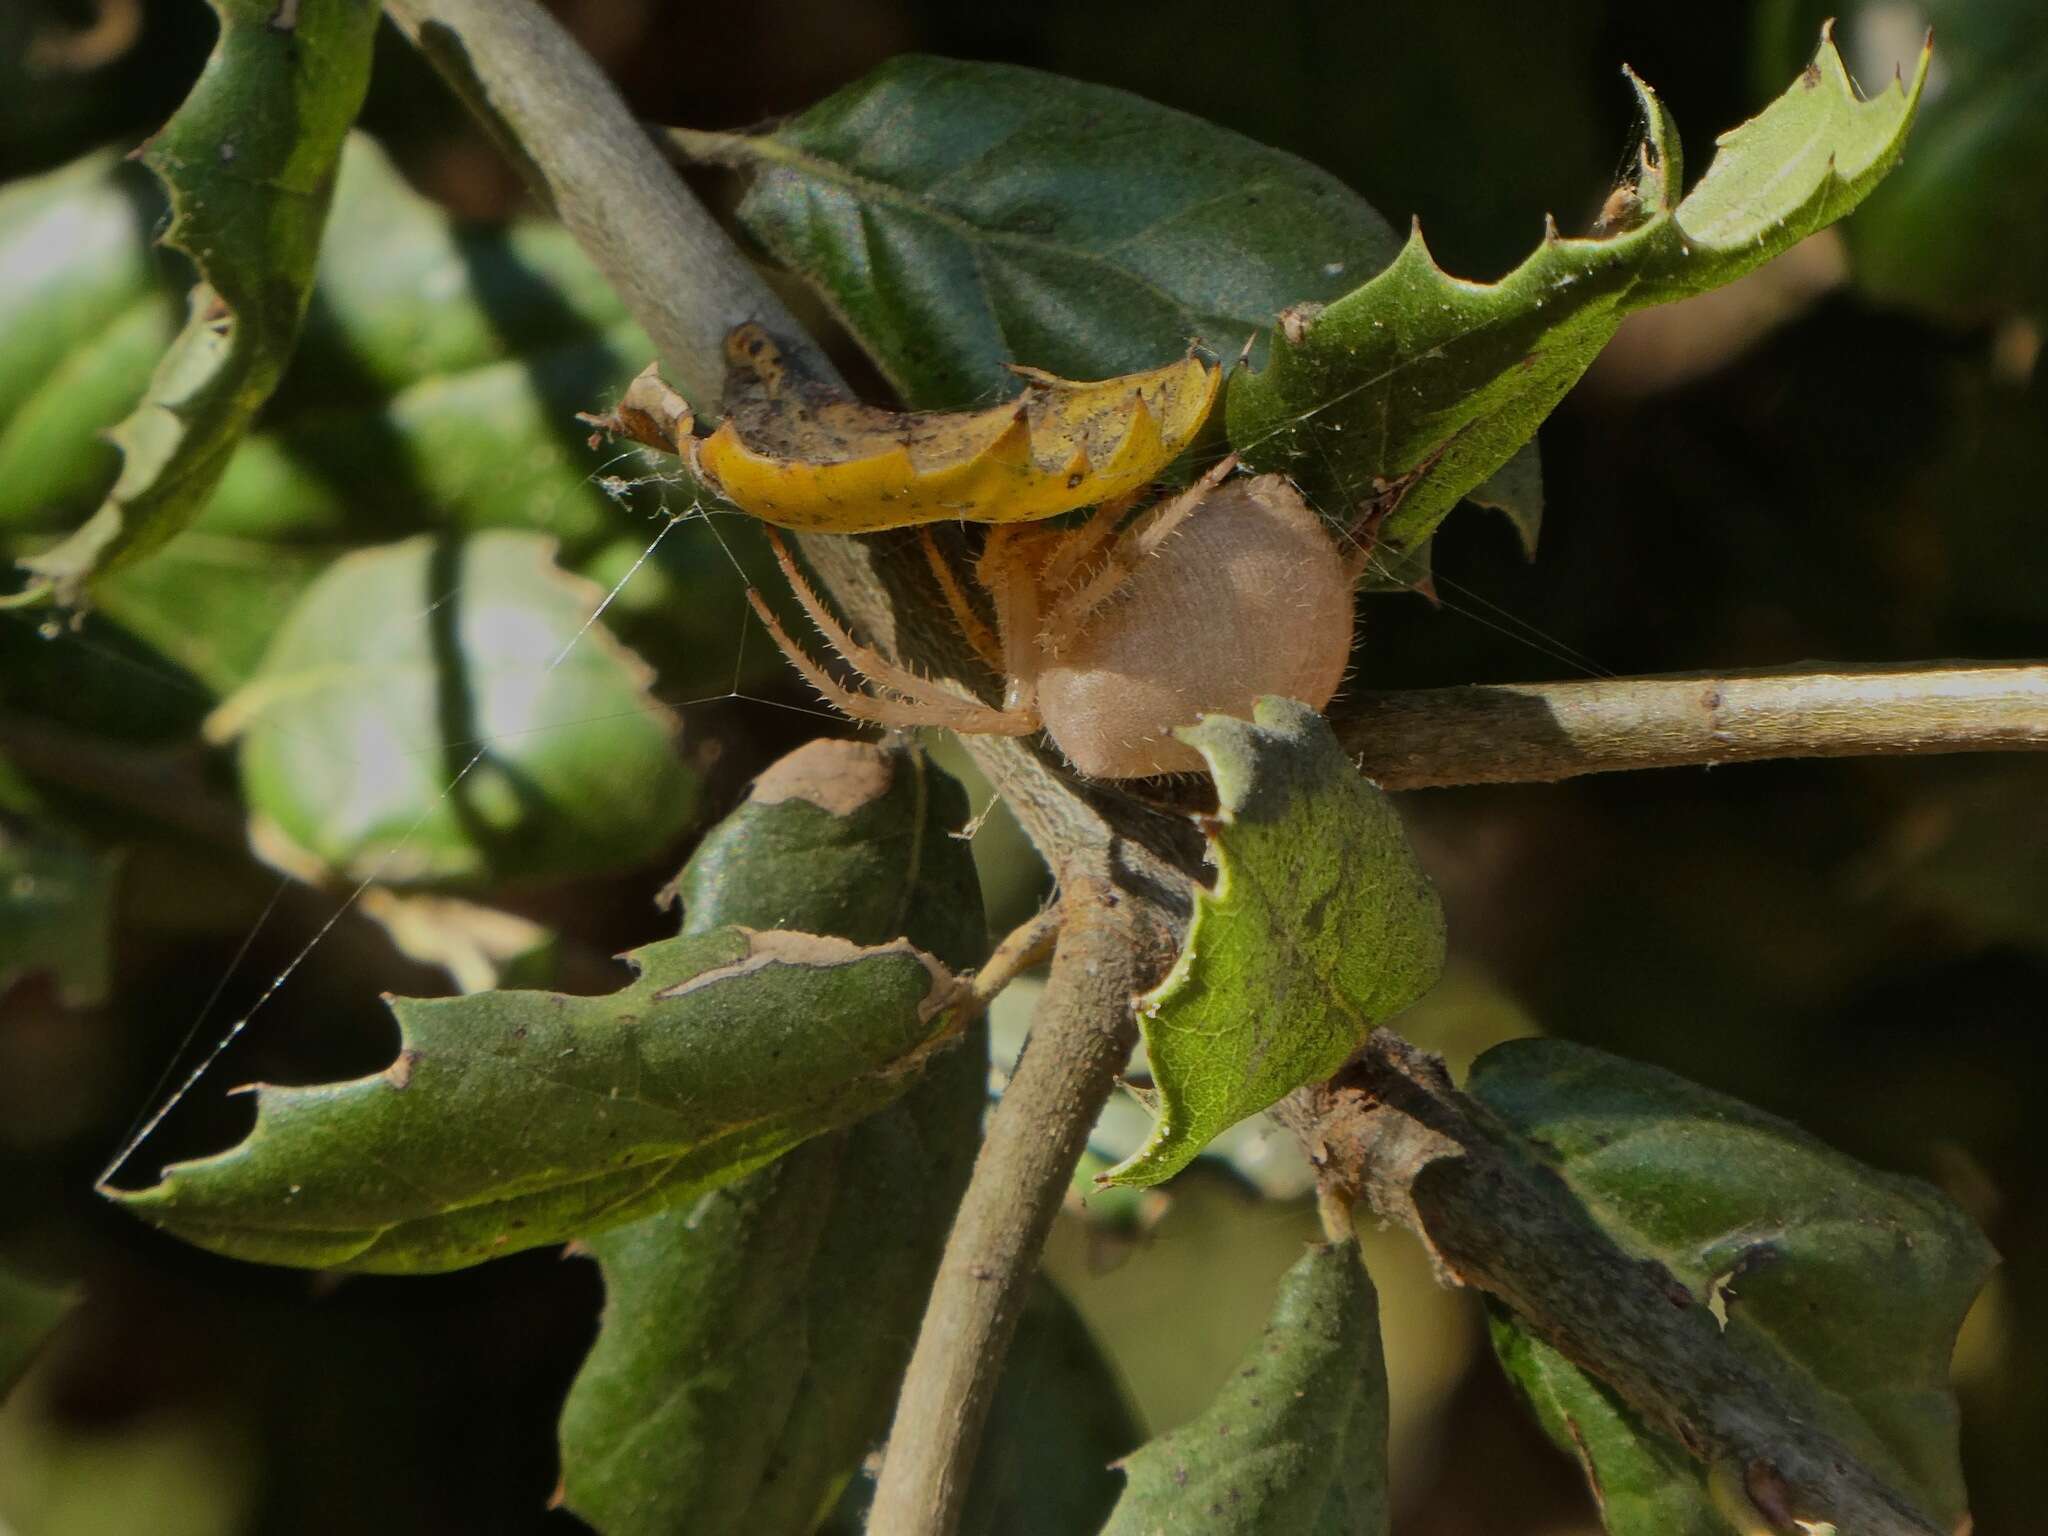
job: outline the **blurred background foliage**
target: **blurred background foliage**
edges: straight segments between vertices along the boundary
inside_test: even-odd
[[[221,1087],[373,1071],[393,1049],[379,990],[430,993],[497,978],[596,990],[616,982],[604,957],[671,930],[650,898],[754,771],[830,722],[774,659],[740,601],[759,549],[735,519],[666,523],[692,492],[584,445],[574,412],[605,404],[648,356],[630,322],[416,57],[386,34],[298,361],[198,528],[114,581],[82,628],[0,613],[0,1266],[0,1343],[84,1295],[0,1413],[0,1526],[33,1536],[121,1533],[556,1531],[554,1414],[596,1325],[596,1268],[535,1253],[445,1278],[341,1282],[217,1260],[151,1233],[93,1196],[92,1181],[190,1029],[208,1044],[324,931],[278,996],[149,1144],[148,1164],[236,1139],[248,1112]],[[1356,673],[1369,686],[2048,653],[2048,384],[2035,360],[2048,307],[2048,15],[2032,0],[1753,0],[1644,7],[1615,0],[1385,0],[1377,5],[1060,0],[1000,9],[917,0],[774,0],[714,9],[652,0],[566,0],[556,8],[651,120],[736,128],[799,108],[904,49],[1024,63],[1134,90],[1297,152],[1344,178],[1397,224],[1416,212],[1449,271],[1491,277],[1529,249],[1547,211],[1583,229],[1634,153],[1624,60],[1660,89],[1705,167],[1705,132],[1749,116],[1799,67],[1829,9],[1853,70],[1874,86],[1936,25],[1936,74],[1904,163],[1854,219],[1724,293],[1636,317],[1544,430],[1546,538],[1533,565],[1498,518],[1454,517],[1437,540],[1439,607],[1405,596],[1368,605]],[[1966,1328],[1956,1362],[1979,1536],[2036,1529],[2048,1388],[2048,1122],[2031,1099],[2048,964],[2048,764],[1983,758],[1780,764],[1403,797],[1452,921],[1454,967],[1424,1008],[1456,1065],[1502,1037],[1547,1032],[1647,1059],[1792,1118],[1860,1158],[1936,1180],[1985,1227],[2006,1260]],[[198,0],[21,0],[0,15],[0,544],[24,553],[91,510],[114,468],[95,431],[118,417],[178,319],[187,275],[148,241],[162,214],[147,177],[118,160],[183,97],[213,34]],[[1237,1358],[1314,1223],[1286,1155],[1255,1136],[1160,1194],[1078,1204],[1055,1234],[1048,1269],[1123,1377],[1138,1424],[1158,1431],[1197,1411]],[[1402,1536],[1592,1532],[1591,1503],[1483,1357],[1477,1303],[1435,1288],[1411,1242],[1390,1232],[1369,1252],[1384,1300]],[[607,614],[573,698],[553,696],[464,639],[507,571],[537,656],[654,544]],[[351,764],[402,764],[425,812],[487,731],[518,733],[408,838],[369,812],[343,827]],[[474,686],[402,688],[403,710],[293,670],[292,633],[317,623],[361,665]],[[999,814],[975,838],[995,927],[1029,915],[1043,875]],[[396,835],[408,878],[322,927]],[[1074,1348],[1026,1338],[1048,1382]]]

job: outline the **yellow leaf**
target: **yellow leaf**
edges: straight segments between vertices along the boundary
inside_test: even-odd
[[[1014,522],[1046,518],[1145,488],[1195,438],[1216,397],[1222,370],[1191,355],[1160,369],[1097,382],[1072,382],[1018,367],[1026,386],[1016,399],[978,411],[898,413],[865,404],[796,374],[761,327],[744,324],[727,337],[729,417],[693,455],[699,473],[743,511],[779,526],[800,530],[857,533],[943,520]]]

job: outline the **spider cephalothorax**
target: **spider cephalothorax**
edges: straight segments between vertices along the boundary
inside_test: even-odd
[[[1042,729],[1080,772],[1100,778],[1129,778],[1201,769],[1201,757],[1172,733],[1209,712],[1249,716],[1254,699],[1274,693],[1325,706],[1342,678],[1352,638],[1355,571],[1293,486],[1277,474],[1231,479],[1235,460],[1226,460],[1185,493],[1128,519],[1130,500],[1106,504],[1079,526],[1008,525],[991,528],[975,573],[994,614],[994,630],[980,618],[929,535],[924,536],[934,572],[967,639],[1005,682],[1001,707],[959,697],[887,660],[849,635],[802,578],[778,537],[775,548],[799,599],[834,649],[864,675],[874,694],[843,687],[789,639],[756,595],[754,604],[787,656],[830,701],[855,718],[896,726],[942,726],[962,733],[1026,735]]]

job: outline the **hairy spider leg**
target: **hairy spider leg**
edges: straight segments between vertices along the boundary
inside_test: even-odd
[[[1063,590],[1087,561],[1114,537],[1123,517],[1142,495],[1142,488],[1101,504],[1087,520],[1078,526],[1052,536],[1052,552],[1044,563],[1039,576],[1040,590],[1055,595]]]
[[[1147,512],[1116,538],[1104,563],[1079,588],[1057,599],[1044,624],[1049,649],[1056,649],[1057,642],[1075,633],[1099,608],[1119,591],[1135,569],[1161,547],[1195,509],[1238,465],[1237,455],[1228,455],[1179,496]]]
[[[945,556],[928,526],[919,527],[921,544],[930,569],[962,634],[983,662],[999,676],[1005,675],[1004,661],[999,644],[994,634],[974,610]]]
[[[872,684],[898,696],[894,699],[861,693],[840,684],[788,636],[757,591],[749,589],[749,601],[785,657],[831,703],[853,718],[896,727],[939,726],[965,734],[1027,735],[1041,728],[1035,712],[1000,709],[949,694],[854,639],[830,612],[800,572],[780,534],[772,528],[767,533],[779,565],[801,605],[833,650]]]

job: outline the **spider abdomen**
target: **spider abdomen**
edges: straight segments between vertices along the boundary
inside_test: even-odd
[[[1321,710],[1335,693],[1345,670],[1353,632],[1353,583],[1342,556],[1315,514],[1282,476],[1269,475],[1229,482],[1207,493],[1156,552],[1135,566],[1114,597],[1093,613],[1047,657],[1038,679],[1038,704],[1046,730],[1076,768],[1094,777],[1123,778],[1203,769],[1203,759],[1171,732],[1209,712],[1250,717],[1253,701],[1268,693],[1299,699]]]

